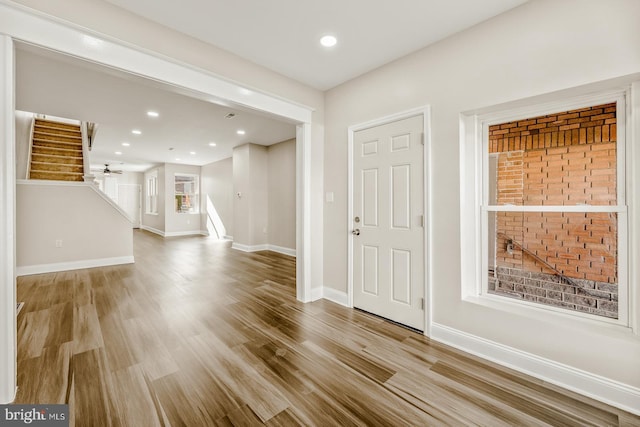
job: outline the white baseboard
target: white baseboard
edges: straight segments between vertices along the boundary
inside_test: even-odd
[[[296,250],[294,249],[286,248],[274,245],[267,244],[255,245],[251,246],[233,242],[232,244],[232,248],[238,250],[245,252],[251,252],[264,251],[266,250],[275,252],[290,256],[296,256]]]
[[[232,244],[232,249],[241,250],[239,251],[248,252],[252,252],[263,251],[268,249],[268,245],[267,244],[257,245],[246,245],[234,242]]]
[[[282,247],[280,246],[268,244],[268,250],[282,254],[294,257],[296,256],[296,250],[294,249]]]
[[[17,276],[22,276],[47,273],[73,270],[99,267],[134,263],[134,256],[125,256],[123,257],[118,257],[98,259],[93,259],[76,261],[59,263],[46,264],[26,266],[18,266],[16,270]]]
[[[234,236],[226,235],[222,237],[226,240],[228,240],[233,241],[233,237]]]
[[[143,230],[145,230],[161,236],[164,237],[165,237],[165,232],[161,230],[150,227],[145,225],[141,225],[140,228]]]
[[[532,376],[638,415],[640,415],[640,389],[581,370],[482,338],[433,322],[430,338],[504,366],[511,368]]]
[[[341,305],[343,306],[348,307],[348,296],[346,292],[336,290],[325,286],[322,289],[322,296],[323,298]]]
[[[202,235],[208,235],[208,231],[194,230],[192,231],[170,232],[164,232],[164,237],[176,237]]]

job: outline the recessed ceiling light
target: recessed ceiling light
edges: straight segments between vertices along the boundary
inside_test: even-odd
[[[159,117],[159,113],[154,111],[148,111],[147,114],[150,117],[155,117],[153,118]]]
[[[179,158],[174,159],[177,161],[178,161],[182,160]]]
[[[116,151],[115,154],[118,155],[122,155],[122,152],[118,151]]]
[[[191,151],[190,153],[191,155],[195,155],[197,153],[195,151]]]
[[[240,135],[244,135],[246,132],[244,130],[240,129],[241,130],[237,130],[237,134]]]
[[[141,135],[142,132],[139,130],[135,129],[131,131],[131,133],[137,135]]]
[[[127,147],[130,146],[130,143],[126,142],[123,142],[122,145],[123,146]]]
[[[337,38],[335,36],[329,35],[324,35],[320,40],[321,45],[325,47],[331,47],[335,46],[337,42]]]
[[[217,145],[215,142],[211,142],[210,144],[209,142],[209,146],[214,147]]]

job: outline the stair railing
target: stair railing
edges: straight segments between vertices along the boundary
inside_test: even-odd
[[[36,121],[35,115],[32,119],[31,123],[30,134],[29,145],[29,149],[27,159],[26,175],[23,179],[30,179],[30,172],[32,155],[33,147],[33,143],[35,127],[35,119]]]
[[[518,242],[512,237],[500,232],[495,233],[514,246],[520,248],[522,252],[532,258],[537,262],[542,264],[554,273],[554,275],[560,278],[561,282],[575,288],[580,288],[587,296],[595,296],[594,292],[582,285],[575,279],[569,278],[545,260],[524,246],[523,242]]]

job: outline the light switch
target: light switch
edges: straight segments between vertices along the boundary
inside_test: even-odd
[[[334,193],[332,192],[327,192],[325,198],[327,203],[333,203],[334,201]]]

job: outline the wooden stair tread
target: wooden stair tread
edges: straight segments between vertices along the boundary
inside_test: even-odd
[[[69,129],[73,130],[75,129],[79,129],[80,125],[78,124],[65,123],[61,122],[43,119],[35,119],[35,125],[38,126],[49,127],[53,127],[63,129]]]
[[[45,132],[34,129],[34,135],[38,134],[39,135],[44,135],[52,137],[60,137],[72,139],[77,139],[81,141],[82,141],[82,139],[81,135],[72,135],[60,134]]]
[[[40,165],[57,165],[57,166],[61,165],[60,163],[56,163],[39,161],[32,161],[32,166],[33,164]],[[73,166],[75,167],[79,165],[67,165],[69,166]],[[65,166],[64,163],[63,166]]]
[[[30,174],[38,173],[41,174],[62,175],[66,175],[83,176],[84,174],[85,173],[81,172],[61,171],[60,171],[31,169]]]
[[[71,154],[72,153],[76,154],[78,153],[82,154],[82,149],[80,148],[75,149],[73,148],[65,148],[55,147],[45,146],[35,145],[32,147],[38,151],[42,150],[49,151],[57,152],[61,154],[67,153]],[[40,154],[44,154],[42,153],[37,153]]]
[[[34,136],[33,141],[34,143],[38,142],[39,143],[56,144],[60,144],[70,146],[75,146],[82,147],[81,143],[70,142],[53,140],[49,140],[36,138]]]
[[[36,156],[43,157],[60,159],[79,160],[83,160],[83,156],[67,156],[50,154],[34,153],[32,153],[32,156]]]

